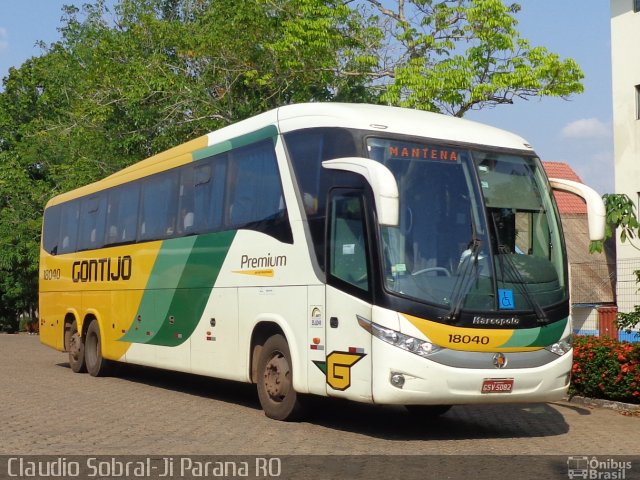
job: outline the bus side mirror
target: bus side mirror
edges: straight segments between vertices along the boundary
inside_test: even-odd
[[[551,178],[549,180],[550,184],[553,189],[567,192],[575,194],[579,196],[585,200],[587,205],[589,235],[591,241],[603,241],[605,233],[605,226],[606,210],[601,196],[593,189],[581,183],[565,179]]]
[[[372,189],[374,196],[379,225],[394,227],[399,225],[399,196],[397,183],[393,174],[387,167],[380,163],[371,159],[356,157],[346,157],[337,159],[324,161],[322,163],[323,168],[353,172],[364,177]]]

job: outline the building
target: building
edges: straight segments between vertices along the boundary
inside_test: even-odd
[[[603,253],[589,253],[589,244],[587,208],[583,199],[571,193],[555,191],[554,194],[562,222],[568,257],[571,298],[571,309],[575,332],[588,335],[608,334],[615,335],[612,323],[616,316],[615,297],[615,244],[608,242]],[[582,183],[582,181],[576,173],[568,164],[559,162],[542,162],[548,177],[571,180]]]
[[[640,211],[640,125],[640,43],[640,0],[611,0],[612,93],[615,169],[615,193],[625,193],[636,205],[636,212]],[[640,270],[640,251],[632,246],[628,242],[622,243],[617,238],[617,299],[618,307],[621,312],[631,312],[635,304],[640,304],[640,295],[634,271]],[[640,246],[640,241],[635,241],[636,245]]]

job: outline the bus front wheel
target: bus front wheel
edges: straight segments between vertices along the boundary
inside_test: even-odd
[[[101,351],[101,338],[99,326],[97,320],[93,320],[89,326],[86,333],[84,345],[86,367],[89,374],[94,377],[105,376],[107,373],[109,361],[103,358]]]
[[[292,421],[299,417],[301,410],[299,398],[293,387],[293,378],[290,351],[286,340],[281,334],[270,336],[262,347],[258,361],[257,380],[257,390],[260,403],[267,417],[277,420]]]
[[[69,364],[73,372],[78,373],[84,373],[87,371],[85,362],[84,343],[78,331],[77,322],[75,319],[70,326],[65,332],[65,348],[69,355]]]

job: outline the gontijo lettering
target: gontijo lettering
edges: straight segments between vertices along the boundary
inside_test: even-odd
[[[104,258],[75,261],[72,266],[72,276],[73,282],[103,282],[125,280],[131,279],[132,265],[132,257],[127,255],[115,258]]]

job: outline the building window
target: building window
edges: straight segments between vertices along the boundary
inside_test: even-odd
[[[640,12],[640,0],[634,0],[634,12]]]

